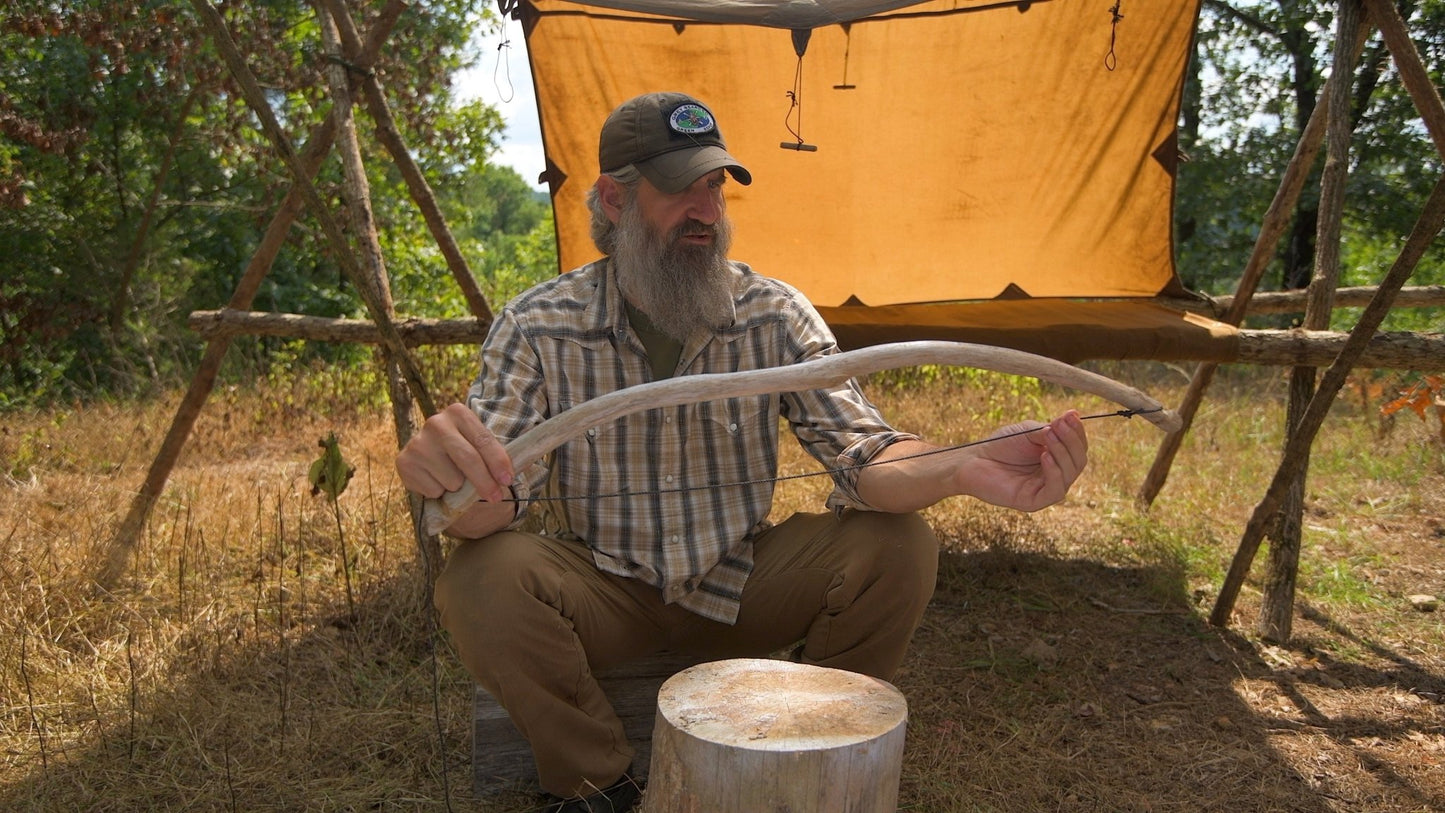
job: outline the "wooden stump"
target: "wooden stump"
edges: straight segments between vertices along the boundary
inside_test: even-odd
[[[659,694],[650,775],[643,808],[649,813],[784,813],[895,813],[905,733],[906,703],[901,693],[887,682],[850,672],[776,660],[740,659],[701,664],[678,673],[664,683]]]

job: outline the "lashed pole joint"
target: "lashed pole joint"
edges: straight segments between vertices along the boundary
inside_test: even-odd
[[[190,0],[242,90],[243,95],[260,122],[263,130],[285,163],[313,215],[321,225],[337,262],[361,295],[370,316],[377,324],[385,349],[392,355],[425,414],[430,415],[437,411],[415,361],[375,294],[371,282],[367,280],[350,248],[341,225],[331,213],[308,178],[303,166],[257,82],[232,39],[220,14],[207,0]]]

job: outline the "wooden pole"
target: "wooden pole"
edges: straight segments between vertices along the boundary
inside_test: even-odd
[[[1445,224],[1445,176],[1437,182],[1402,250],[1383,280],[1376,297],[1365,310],[1337,358],[1327,371],[1306,409],[1297,431],[1289,437],[1280,465],[1265,495],[1253,511],[1209,619],[1213,625],[1226,627],[1244,580],[1268,526],[1275,516],[1292,481],[1291,472],[1305,456],[1348,374],[1392,306],[1394,294],[1409,277]]]
[[[211,391],[230,342],[231,335],[210,336],[201,361],[158,452],[113,539],[96,581],[108,590],[122,574],[141,532],[169,477]],[[289,189],[246,268],[227,306],[229,310],[249,308],[262,281],[270,269],[304,203],[301,191],[294,185]],[[403,0],[390,0],[373,23],[359,58],[364,65],[374,64],[400,13],[405,7]],[[310,135],[299,157],[308,183],[316,174],[324,157],[330,149],[335,135],[333,120],[329,115]]]
[[[347,215],[357,244],[365,279],[373,286],[372,295],[383,318],[389,322],[394,319],[395,311],[386,268],[371,206],[371,194],[355,126],[349,74],[340,60],[332,60],[325,70],[338,131],[337,146],[342,162]],[[415,433],[413,390],[409,389],[407,377],[402,374],[402,361],[384,344],[388,387],[399,448],[404,447]],[[440,543],[436,536],[425,532],[420,522],[421,501],[408,500],[421,558],[428,577],[426,581],[428,596],[434,570],[441,562]],[[340,54],[340,40],[334,18],[323,3],[317,1],[316,6],[323,42],[329,53]]]
[[[384,90],[375,72],[360,66],[353,73],[360,81],[368,111],[377,129],[378,138],[393,159],[474,316],[485,325],[490,325],[493,315],[450,229],[430,187],[400,133],[387,103]],[[356,30],[343,0],[324,0],[337,26],[346,59],[354,60],[362,47]]]
[[[851,672],[777,660],[740,659],[703,664],[684,670],[664,683],[659,694],[648,787],[644,799],[644,813],[736,813],[740,811],[895,813],[907,718],[903,694],[886,682]]]
[[[1354,63],[1349,45],[1362,25],[1360,0],[1341,0],[1337,16],[1337,36],[1331,78],[1342,77],[1331,87],[1326,139],[1326,156],[1322,177],[1313,274],[1308,290],[1303,327],[1307,330],[1327,329],[1333,309],[1333,298],[1341,276],[1340,255],[1345,192],[1348,177],[1349,149],[1352,127],[1351,94]],[[1291,634],[1295,586],[1303,531],[1302,525],[1309,461],[1308,444],[1288,471],[1293,478],[1280,507],[1271,536],[1261,611],[1256,630],[1266,641],[1287,642]],[[1298,432],[1306,409],[1315,393],[1316,367],[1302,365],[1291,370],[1286,425],[1287,438]]]
[[[1247,299],[1249,315],[1291,313],[1302,313],[1305,308],[1306,291],[1298,290],[1257,292]],[[1445,307],[1445,285],[1406,286],[1395,298],[1394,308]],[[1161,304],[1215,316],[1230,309],[1238,298],[1232,294],[1206,298],[1211,308],[1201,308],[1196,304],[1180,298],[1160,299]],[[1351,286],[1336,290],[1335,308],[1361,308],[1366,306],[1378,290],[1378,286]]]
[[[1310,438],[1319,428],[1310,429],[1309,422],[1317,410],[1320,423],[1329,403],[1317,406],[1327,393],[1331,399],[1342,384],[1350,364],[1368,338],[1368,333],[1356,342],[1356,337],[1367,329],[1371,335],[1393,303],[1393,290],[1401,287],[1445,221],[1445,194],[1441,180],[1437,184],[1405,246],[1378,293],[1353,331],[1349,341],[1309,404],[1301,421],[1301,432],[1308,429]],[[1445,107],[1426,72],[1397,12],[1392,5],[1365,0],[1376,24],[1380,26],[1403,79],[1441,154],[1445,157]],[[1210,618],[1211,624],[1226,625],[1253,557],[1264,534],[1264,514],[1279,509],[1270,505],[1279,490],[1278,504],[1283,503],[1285,486],[1272,484],[1264,500],[1257,506],[1243,537]],[[1275,481],[1279,482],[1290,457],[1307,460],[1308,443],[1292,435]],[[1376,313],[1382,301],[1384,310]]]
[[[380,344],[380,336],[375,324],[367,320],[224,309],[192,312],[188,319],[188,327],[208,339],[241,334],[320,341]],[[1229,362],[1265,366],[1328,366],[1344,346],[1349,334],[1333,331],[1241,329],[1237,336],[1237,355]],[[1445,335],[1405,332],[1392,332],[1373,335],[1358,363],[1360,367],[1436,372],[1445,371]],[[408,346],[476,344],[485,339],[486,327],[473,319],[406,318],[397,322],[397,329]]]
[[[1241,324],[1265,270],[1273,257],[1279,241],[1292,219],[1295,207],[1324,138],[1332,87],[1341,83],[1333,72],[1326,82],[1323,97],[1312,113],[1301,135],[1275,195],[1264,215],[1259,233],[1236,290],[1221,321],[1237,326]],[[1178,410],[1182,421],[1181,429],[1165,436],[1136,498],[1137,503],[1144,508],[1150,507],[1164,486],[1173,462],[1218,367],[1218,363],[1204,362],[1197,367]],[[1349,65],[1355,63],[1366,42],[1366,31],[1357,33]]]
[[[1422,118],[1439,154],[1445,159],[1445,105],[1427,70],[1396,6],[1387,0],[1364,0],[1372,21],[1380,30],[1405,87]]]
[[[425,415],[432,415],[436,409],[416,363],[396,332],[395,325],[372,295],[373,285],[366,277],[349,245],[343,230],[303,171],[299,159],[259,85],[232,39],[221,15],[208,0],[190,0],[203,24],[207,28],[247,102],[259,120],[263,131],[283,160],[303,195],[308,208],[320,224],[337,263],[362,296],[371,318],[377,323],[384,345],[396,360]]]

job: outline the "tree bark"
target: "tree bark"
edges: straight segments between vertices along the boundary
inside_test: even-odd
[[[157,171],[149,198],[136,229],[121,271],[121,277],[108,319],[108,327],[113,341],[118,341],[124,318],[130,306],[132,284],[141,261],[165,184],[170,174],[190,110],[199,94],[199,89],[193,87],[182,104],[160,165]]]

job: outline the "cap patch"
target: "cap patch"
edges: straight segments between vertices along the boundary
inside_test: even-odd
[[[712,132],[716,129],[715,121],[709,111],[697,104],[688,103],[680,106],[673,111],[669,118],[669,127],[676,132],[687,135],[697,135]]]

